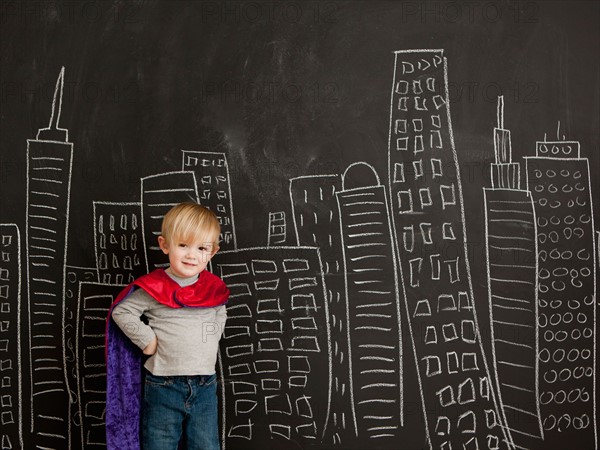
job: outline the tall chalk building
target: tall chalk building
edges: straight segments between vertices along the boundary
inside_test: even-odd
[[[441,50],[396,51],[391,98],[388,162],[390,193],[390,208],[401,269],[401,279],[412,347],[416,363],[428,442],[432,448],[504,448],[503,441],[508,440],[495,399],[477,325],[466,247],[465,227],[458,162],[454,144],[448,97],[447,62]]]
[[[313,247],[270,247],[244,249],[220,252],[210,261],[213,272],[224,280],[231,292],[227,310],[228,318],[220,345],[220,373],[227,382],[223,383],[222,402],[228,414],[223,414],[222,434],[228,449],[308,447],[319,443],[327,427],[331,395],[331,362],[328,315],[319,250]]]
[[[341,188],[341,177],[335,173],[327,175],[303,176],[290,179],[290,196],[293,215],[294,232],[292,238],[293,242],[300,246],[315,246],[320,249],[326,288],[332,344],[332,398],[328,434],[324,441],[336,444],[343,444],[356,439],[356,422],[350,398],[350,380],[349,351],[344,280],[342,276],[343,270],[343,258],[341,238],[339,233],[340,225],[339,209],[335,195]]]
[[[237,247],[234,221],[229,169],[225,153],[192,151],[182,150],[183,156],[182,170],[194,172],[197,179],[199,200],[201,204],[207,207],[217,215],[221,227],[220,244],[221,250],[231,250]]]
[[[21,384],[22,380],[21,351],[21,253],[20,232],[16,224],[0,224],[0,400],[0,422],[2,426],[0,433],[0,449],[22,449],[22,405]]]
[[[536,220],[531,193],[521,188],[520,163],[512,161],[510,131],[503,127],[503,97],[498,98],[498,126],[494,131],[495,162],[491,166],[492,188],[484,189],[488,286],[491,334],[493,350],[493,377],[498,395],[499,408],[507,425],[507,430],[517,448],[536,448],[542,445],[543,436],[538,397],[538,372],[537,269]]]
[[[597,448],[595,390],[596,386],[595,361],[596,336],[595,329],[596,318],[595,245],[590,179],[589,160],[581,157],[579,141],[551,141],[536,142],[536,157],[526,157],[528,189],[533,197],[537,220],[538,237],[539,345],[539,398],[545,442],[549,448]]]
[[[348,316],[347,320],[350,354],[350,389],[355,430],[359,440],[364,446],[370,443],[378,448],[397,448],[403,425],[403,407],[402,336],[400,322],[399,288],[386,191],[373,167],[363,163],[355,163],[348,167],[343,177],[342,189],[336,193],[339,208],[344,260],[343,268]]]
[[[39,130],[36,137],[27,141],[27,163],[26,240],[28,300],[28,338],[26,353],[29,359],[30,377],[31,431],[33,436],[32,441],[36,448],[70,448],[70,422],[62,419],[69,410],[70,397],[65,366],[64,337],[65,283],[70,191],[73,150],[73,145],[68,138],[68,130],[59,128],[64,80],[64,67],[58,78],[48,127]]]

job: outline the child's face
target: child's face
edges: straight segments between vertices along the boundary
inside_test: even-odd
[[[196,276],[205,269],[212,256],[217,252],[218,248],[212,239],[201,239],[195,238],[186,240],[179,238],[174,238],[168,243],[161,235],[158,239],[159,245],[163,252],[169,256],[170,266],[172,273],[176,276],[183,278],[187,278]]]

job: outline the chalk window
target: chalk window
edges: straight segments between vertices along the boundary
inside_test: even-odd
[[[450,433],[450,421],[447,417],[443,416],[438,416],[435,431],[437,435],[442,436],[448,436]]]
[[[403,241],[405,250],[409,252],[412,252],[414,247],[414,229],[412,225],[403,228]]]
[[[311,369],[310,368],[308,357],[304,356],[288,356],[288,371],[291,373],[310,373]]]
[[[9,280],[9,270],[5,269],[0,269],[0,280]]]
[[[423,129],[423,123],[422,119],[414,119],[412,120],[413,126],[413,128],[415,132],[421,132]]]
[[[477,358],[477,354],[475,353],[470,352],[468,353],[463,353],[462,356],[462,370],[465,371],[478,370]]]
[[[458,258],[454,259],[445,261],[448,267],[450,282],[453,283],[460,281],[458,265]]]
[[[427,299],[423,299],[418,301],[414,311],[413,317],[424,316],[431,316],[431,311],[429,303]]]
[[[258,300],[258,304],[256,306],[256,311],[260,314],[264,313],[273,312],[279,313],[283,311],[279,305],[279,298],[270,298],[262,300]]]
[[[441,119],[439,115],[433,115],[431,116],[432,126],[436,128],[441,128]]]
[[[243,363],[241,364],[233,365],[229,366],[229,372],[230,376],[250,375],[251,371],[250,367],[248,363]]]
[[[396,93],[399,94],[406,94],[408,93],[409,85],[408,81],[402,80],[401,80],[396,83]]]
[[[421,135],[417,135],[415,136],[414,147],[414,153],[416,154],[420,152],[424,151],[423,140],[423,136]]]
[[[470,310],[473,308],[472,307],[469,294],[465,291],[461,291],[458,295],[459,295],[459,309],[462,310]]]
[[[316,330],[317,328],[314,317],[299,317],[295,318],[292,318],[292,328],[294,329],[309,330]]]
[[[192,166],[193,167],[198,165],[198,161],[199,161],[197,157],[193,157],[189,155],[186,158],[186,167]]]
[[[311,310],[317,310],[315,299],[313,293],[309,294],[292,294],[292,310],[301,309],[305,309],[306,311]]]
[[[407,131],[407,121],[403,119],[397,119],[395,122],[395,131],[397,134],[400,133],[406,133]]]
[[[457,332],[454,323],[447,323],[449,324],[444,324],[442,327],[443,334],[445,342],[453,341],[454,340],[458,338]]]
[[[404,167],[403,163],[395,163],[394,168],[394,182],[405,182]]]
[[[426,107],[426,98],[423,98],[419,96],[415,96],[417,97],[414,97],[415,104],[415,108],[416,110],[425,111],[429,108]]]
[[[442,204],[443,208],[449,205],[456,205],[455,189],[454,184],[450,185],[440,185],[440,192],[442,200]]]
[[[421,270],[422,264],[422,258],[415,258],[417,259],[410,260],[409,265],[410,263],[410,285],[413,287],[418,287],[419,285],[419,275]]]
[[[412,86],[412,90],[414,94],[421,94],[423,91],[421,84],[421,80],[413,80]]]
[[[289,394],[282,395],[278,394],[274,395],[265,396],[265,407],[267,414],[272,413],[279,413],[288,415],[292,415],[292,408],[290,399]]]
[[[426,188],[422,188],[419,190],[421,203],[421,207],[424,208],[424,207],[432,205],[432,200],[429,188],[428,187]]]
[[[400,213],[412,212],[413,210],[412,198],[412,194],[410,190],[405,191],[399,191],[397,195],[398,197],[398,207]]]
[[[437,343],[437,334],[435,326],[431,325],[432,326],[427,326],[424,340],[425,344],[433,344]]]
[[[304,396],[297,399],[296,400],[296,410],[298,415],[302,417],[311,418],[313,418],[313,414],[309,399],[308,397]]]
[[[275,360],[257,360],[253,362],[254,370],[258,373],[271,373],[279,371],[279,361]]]
[[[427,244],[431,244],[433,242],[432,237],[432,224],[430,223],[421,223],[420,226],[423,243]]]
[[[282,342],[280,338],[261,338],[258,343],[258,351],[279,351],[283,350]]]
[[[432,173],[433,178],[440,177],[443,175],[442,168],[442,161],[439,159],[431,159],[431,163]]]
[[[458,357],[456,352],[447,352],[446,355],[448,371],[448,373],[452,374],[453,373],[458,373],[459,368],[459,364]]]
[[[442,141],[441,134],[439,130],[432,130],[430,133],[430,144],[431,148],[442,148]]]
[[[432,92],[435,92],[435,78],[431,77],[429,77],[428,79],[427,77],[426,83],[427,89]]]
[[[461,336],[463,341],[467,343],[475,343],[476,339],[474,322],[470,320],[463,320],[461,324]]]
[[[277,391],[281,390],[281,380],[280,380],[276,378],[264,378],[261,380],[261,385],[264,391]]]
[[[404,137],[402,138],[398,138],[396,141],[396,149],[399,151],[406,151],[408,148],[408,142],[409,138],[408,137]]]
[[[291,387],[296,387],[305,388],[307,383],[307,378],[304,374],[299,376],[293,376],[289,377],[288,386]]]
[[[319,352],[320,348],[316,336],[297,336],[292,338],[291,346],[288,350],[292,351],[315,352]]]
[[[457,309],[455,300],[453,294],[440,294],[438,297],[437,312],[446,311],[456,311]]]
[[[403,61],[402,64],[403,74],[412,73],[414,72],[414,66],[412,63]]]
[[[439,357],[434,355],[430,355],[432,356],[427,356],[421,359],[425,360],[426,366],[426,376],[431,377],[437,375],[441,373],[441,363]]]
[[[444,98],[440,95],[436,95],[433,97],[433,101],[435,105],[436,109],[440,109],[445,103],[445,102]]]
[[[453,391],[452,386],[446,386],[438,391],[437,393],[439,400],[440,404],[442,407],[446,407],[455,404],[456,402]]]
[[[255,321],[255,330],[257,334],[283,334],[282,324],[282,320],[269,320],[264,319]]]
[[[487,377],[484,377],[480,378],[480,397],[484,398],[485,399],[489,399],[490,393],[490,389],[488,379]]]
[[[251,262],[253,274],[276,273],[277,271],[277,265],[274,261],[270,260],[254,260]]]
[[[277,289],[279,285],[279,279],[272,279],[270,280],[256,281],[254,282],[254,286],[256,290],[277,290]]]
[[[487,427],[491,429],[492,428],[494,428],[497,424],[496,415],[494,410],[485,410],[486,422]]]
[[[476,433],[476,422],[475,415],[473,411],[467,411],[459,417],[457,427],[462,433]]]
[[[435,280],[439,280],[440,278],[440,255],[438,254],[432,254],[434,255],[430,255],[430,260],[432,279]]]
[[[8,299],[9,297],[9,285],[2,285],[4,286],[0,286],[0,298]]]
[[[12,243],[12,235],[2,235],[2,246],[7,247],[5,246],[10,246]]]
[[[417,179],[423,176],[423,173],[422,160],[421,159],[413,161],[413,167],[415,179]]]
[[[458,390],[458,403],[462,405],[476,401],[475,400],[475,391],[473,382],[471,378],[469,378],[459,385]]]
[[[456,238],[454,233],[453,228],[451,223],[443,223],[443,227],[442,229],[443,235],[443,239],[451,240],[455,240]]]
[[[400,97],[398,103],[398,109],[402,111],[408,111],[407,104],[408,97]]]

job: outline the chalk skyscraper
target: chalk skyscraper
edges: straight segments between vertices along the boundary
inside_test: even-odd
[[[70,190],[73,150],[73,145],[68,139],[68,130],[59,128],[64,80],[64,67],[57,81],[48,128],[39,129],[36,139],[27,140],[27,171],[26,232],[29,338],[26,354],[29,359],[31,404],[31,430],[36,448],[69,448],[69,421],[63,421],[64,414],[69,411],[70,399],[65,368],[64,337],[65,282]]]

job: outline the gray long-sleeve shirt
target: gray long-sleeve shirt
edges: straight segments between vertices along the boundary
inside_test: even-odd
[[[113,308],[112,317],[116,323],[131,341],[143,350],[156,336],[158,343],[157,352],[146,361],[145,366],[152,374],[160,376],[214,375],[219,342],[226,322],[226,305],[209,308],[171,308],[158,302],[142,289],[138,288]],[[193,284],[199,277],[181,279],[175,276],[167,269],[167,274],[182,287]],[[148,326],[141,319],[142,314],[148,319]]]

